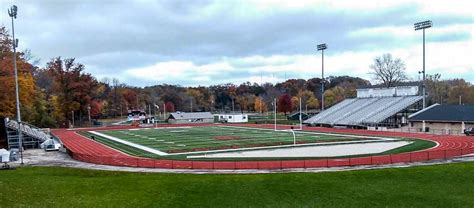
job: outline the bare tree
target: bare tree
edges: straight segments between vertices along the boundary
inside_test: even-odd
[[[404,62],[398,58],[394,59],[390,53],[388,53],[374,59],[374,63],[370,66],[374,71],[370,73],[374,76],[374,79],[383,83],[387,87],[391,87],[395,84],[402,81],[407,80],[407,76],[405,70],[406,70]]]

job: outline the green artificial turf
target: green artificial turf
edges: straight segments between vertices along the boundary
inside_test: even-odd
[[[472,208],[474,204],[474,163],[463,163],[406,168],[315,173],[237,174],[233,175],[133,173],[100,171],[54,167],[29,167],[0,171],[0,207],[444,207],[465,207]]]
[[[177,152],[189,152],[202,150],[225,149],[231,149],[247,147],[280,145],[289,144],[293,144],[293,134],[288,131],[280,131],[276,132],[271,129],[241,128],[236,127],[195,127],[191,128],[172,128],[168,129],[164,128],[160,129],[121,130],[103,131],[101,133],[119,138],[128,141],[139,144],[170,153]],[[312,143],[338,141],[345,141],[370,140],[366,138],[359,138],[343,135],[331,135],[312,132],[296,132],[296,142]]]
[[[293,144],[293,138],[291,132],[275,132],[271,129],[236,128],[234,127],[194,127],[192,128],[147,129],[133,130],[124,130],[102,131],[100,132],[108,135],[163,151],[171,151],[175,150],[184,151],[192,151],[220,149],[232,149],[246,147],[252,147],[252,145],[270,146],[274,145],[289,144]],[[93,134],[89,132],[78,132],[89,138],[93,136],[97,141],[131,155],[159,159],[196,160],[210,160],[205,158],[193,159],[187,159],[186,154],[182,155],[177,155],[159,156],[134,147],[110,140]],[[360,138],[351,137],[351,135],[342,135],[311,132],[304,132],[296,131],[297,141],[307,143],[349,141],[354,141],[362,139]],[[400,140],[409,140],[414,143],[378,154],[357,155],[360,157],[367,156],[393,154],[420,150],[429,148],[435,146],[434,142],[416,139],[406,139],[400,138]],[[317,157],[295,158],[283,158],[245,158],[237,160],[277,160],[310,159],[322,159]],[[220,136],[231,136],[238,137],[238,139],[220,140],[214,139]],[[237,159],[229,158],[224,158],[220,159],[211,159],[214,160],[233,161]],[[336,158],[340,158],[353,157],[349,155]]]

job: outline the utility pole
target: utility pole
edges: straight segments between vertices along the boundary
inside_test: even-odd
[[[71,111],[72,117],[72,126],[74,129],[74,122],[75,124],[74,117],[74,111]]]
[[[232,98],[232,113],[234,113],[234,98]]]
[[[90,113],[91,107],[89,104],[87,107],[88,112],[88,116],[89,124],[91,121],[91,114]]]

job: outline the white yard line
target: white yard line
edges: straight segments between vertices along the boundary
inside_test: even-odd
[[[91,133],[108,139],[111,140],[127,145],[143,150],[148,152],[162,156],[165,156],[169,154],[155,149],[151,148],[138,144],[137,144],[127,141],[111,136],[101,133],[94,131],[88,131]]]

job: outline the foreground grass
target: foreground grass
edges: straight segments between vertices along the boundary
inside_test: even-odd
[[[158,174],[113,172],[51,167],[27,167],[6,171],[0,171],[0,207],[18,207],[22,206],[33,207],[111,207],[470,207],[474,207],[474,163],[451,164],[409,168],[318,173],[296,173],[229,175]]]

